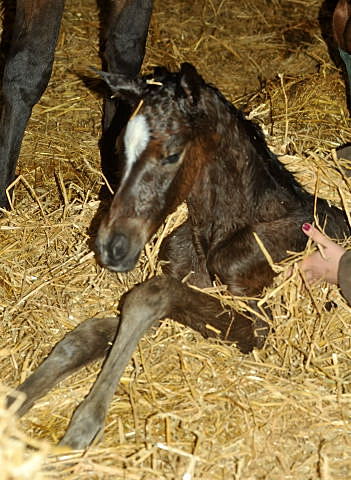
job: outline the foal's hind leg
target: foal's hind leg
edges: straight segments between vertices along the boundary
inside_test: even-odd
[[[140,339],[148,328],[157,320],[170,317],[197,330],[205,336],[215,336],[212,326],[219,331],[219,336],[225,337],[240,344],[243,350],[250,351],[257,343],[252,329],[247,322],[241,322],[241,316],[233,317],[231,312],[225,311],[219,302],[214,298],[190,288],[176,279],[168,277],[156,277],[136,287],[126,295],[122,309],[120,326],[114,343],[96,382],[88,395],[75,412],[72,418],[68,430],[60,443],[76,449],[86,448],[94,439],[102,429],[107,410],[122,374],[134,351]]]
[[[105,355],[110,347],[115,337],[117,329],[120,320],[116,317],[114,318],[90,319],[81,324],[74,330],[66,335],[55,347],[48,357],[17,389],[17,390],[26,394],[26,398],[17,413],[22,416],[34,403],[51,389],[59,382],[86,364]],[[8,400],[8,404],[12,403],[14,399],[11,396]]]
[[[193,236],[194,234],[189,220],[188,220],[172,232],[162,243],[159,254],[159,259],[168,261],[163,267],[163,272],[180,280],[187,277],[190,284],[202,288],[208,287],[212,285],[211,278],[207,268],[207,259],[202,249],[200,242]],[[261,318],[263,312],[258,308],[256,302],[250,301],[249,308],[254,311],[257,311],[257,315],[240,316],[236,313],[235,328],[235,333],[236,337],[233,341],[239,341],[238,347],[244,352],[250,350],[245,343],[250,336],[254,334],[255,338],[254,345],[259,348],[263,347],[266,338],[269,332],[269,325]],[[230,264],[230,257],[225,257],[225,265]],[[242,345],[241,338],[245,339]],[[246,332],[240,335],[240,331]]]
[[[270,222],[260,223],[253,226],[243,228],[222,242],[216,249],[212,251],[208,262],[210,271],[216,271],[223,283],[227,284],[234,295],[255,296],[261,294],[263,288],[271,284],[275,275],[253,233],[255,231],[259,239],[272,258],[274,262],[280,261],[287,256],[287,250],[294,251],[304,248],[306,241],[300,227],[303,222],[303,215],[298,213],[294,217],[292,216],[278,219]]]

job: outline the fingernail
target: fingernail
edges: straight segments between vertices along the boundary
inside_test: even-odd
[[[311,229],[311,225],[309,223],[305,223],[302,225],[302,229],[305,231],[309,231]]]

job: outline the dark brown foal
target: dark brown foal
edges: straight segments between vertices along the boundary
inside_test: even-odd
[[[256,296],[272,281],[274,274],[254,237],[256,232],[275,262],[282,260],[289,250],[300,251],[305,247],[306,239],[299,226],[306,221],[312,222],[315,214],[330,236],[341,237],[350,233],[344,214],[323,200],[316,200],[305,191],[268,148],[261,130],[228,102],[216,88],[205,83],[192,65],[184,64],[179,72],[171,73],[164,69],[156,69],[153,78],[139,78],[131,80],[124,76],[101,73],[114,93],[125,97],[138,108],[128,123],[122,138],[123,153],[125,162],[123,178],[108,213],[100,224],[95,247],[101,263],[112,271],[123,272],[133,269],[144,246],[166,218],[181,202],[187,201],[189,219],[165,239],[159,256],[165,261],[164,276],[156,277],[135,287],[124,297],[120,307],[121,318],[88,320],[64,338],[42,364],[19,388],[27,397],[20,413],[24,412],[57,382],[88,362],[106,354],[113,343],[99,376],[91,391],[75,412],[62,443],[75,448],[86,448],[101,430],[108,407],[121,376],[141,337],[152,324],[167,316],[193,328],[206,337],[213,336],[236,343],[243,353],[262,347],[268,332],[268,325],[264,319],[268,312],[262,311],[252,301],[246,313],[227,310],[218,300],[192,288],[181,280],[186,277],[193,285],[202,287],[211,286],[214,278],[218,277],[234,295]]]

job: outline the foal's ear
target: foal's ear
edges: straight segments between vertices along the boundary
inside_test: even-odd
[[[195,105],[198,103],[200,96],[200,89],[204,82],[202,78],[198,73],[196,69],[192,64],[188,63],[182,63],[180,71],[180,84],[186,96],[190,99],[192,104]]]
[[[134,99],[142,97],[143,88],[143,84],[142,80],[138,78],[134,79],[122,74],[115,74],[98,70],[94,68],[91,69],[100,76],[106,83],[110,88],[113,93],[113,97],[121,96]]]

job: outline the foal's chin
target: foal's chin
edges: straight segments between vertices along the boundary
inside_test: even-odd
[[[126,258],[116,260],[112,258],[101,258],[101,255],[98,255],[98,261],[101,266],[109,270],[117,273],[121,273],[128,272],[134,269],[137,263],[140,256],[141,251],[139,250],[136,254],[132,254],[125,257]]]
[[[136,265],[138,258],[134,261],[131,261],[123,263],[120,263],[116,265],[104,265],[104,267],[111,271],[118,273],[125,273],[130,271],[134,269]]]

